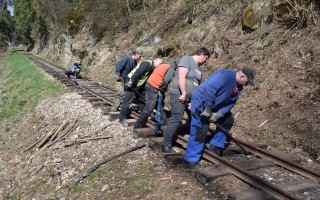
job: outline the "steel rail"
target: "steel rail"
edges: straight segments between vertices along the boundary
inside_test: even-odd
[[[293,196],[273,185],[261,178],[247,171],[240,167],[239,167],[223,158],[217,155],[206,149],[205,149],[203,154],[202,157],[211,162],[215,164],[220,164],[224,166],[234,175],[245,182],[264,191],[270,195],[278,199],[289,200],[298,200],[298,198]],[[186,146],[187,140],[181,136],[178,136],[177,142],[181,145]]]
[[[305,177],[318,181],[320,181],[320,173],[315,171],[313,171],[298,164],[289,160],[282,158],[273,154],[272,153],[260,148],[250,144],[246,143],[242,141],[238,140],[238,142],[245,146],[248,151],[257,156],[273,162],[280,166],[281,166],[287,169]]]
[[[85,87],[87,86],[78,85],[79,88],[81,88],[97,97],[103,101],[107,102],[110,105],[112,105],[113,102],[112,102],[105,97],[104,97],[101,95],[93,91],[92,90],[92,89]],[[131,117],[135,118],[136,120],[139,116],[140,115],[136,112],[132,111],[131,113]],[[147,121],[147,126],[151,126],[150,127],[154,126],[153,121],[152,122],[149,118]],[[106,89],[108,89],[107,87]]]
[[[68,81],[68,83],[73,83],[71,84],[78,85],[74,83],[75,82],[65,77],[65,75],[60,73],[60,72],[55,71],[57,70],[52,69],[52,67],[47,66],[47,65],[36,58],[29,56],[29,59],[35,62],[45,66],[46,68],[46,69],[42,66],[38,66],[43,69],[45,69],[43,70],[49,69],[48,72],[48,73],[51,73],[58,76],[62,79]],[[49,71],[50,69],[50,72]]]
[[[78,87],[83,89],[88,92],[92,94],[101,100],[108,103],[108,104],[112,105],[113,102],[94,91],[91,90],[93,89],[86,88],[88,87],[82,85],[78,85]]]

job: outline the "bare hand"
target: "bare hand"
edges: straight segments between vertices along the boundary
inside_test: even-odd
[[[179,97],[179,101],[182,103],[184,103],[186,99],[186,95],[182,95]]]

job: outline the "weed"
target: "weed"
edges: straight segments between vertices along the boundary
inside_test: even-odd
[[[147,178],[139,176],[138,178],[138,176],[131,179],[129,179],[124,189],[126,196],[130,196],[139,195],[140,197],[145,195],[151,191],[147,189],[149,185],[150,181]]]
[[[46,181],[42,180],[40,181],[39,181],[33,184],[30,184],[30,186],[25,188],[25,190],[20,193],[18,193],[15,195],[15,199],[21,199],[21,197],[29,197],[33,196],[38,192],[39,192],[42,186],[44,186],[45,182]]]
[[[318,154],[319,156],[319,151],[317,147],[318,146],[312,143],[310,144],[308,144],[303,147],[303,148],[311,157],[316,158],[317,158]]]
[[[88,175],[89,184],[88,188],[89,187],[88,189],[92,189],[96,187],[97,181],[99,178],[99,177],[103,176],[105,172],[99,169],[97,169],[97,170],[93,172]]]
[[[152,189],[154,185],[154,183],[148,178],[143,176],[143,174],[150,173],[150,171],[146,165],[142,164],[136,166],[134,170],[136,174],[136,176],[127,179],[127,183],[124,189],[126,197],[127,196],[139,196],[140,198],[148,194],[152,193]]]
[[[11,130],[10,127],[6,126],[4,131],[7,133],[8,132]]]

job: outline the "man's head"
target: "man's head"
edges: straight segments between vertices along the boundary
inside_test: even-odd
[[[83,59],[78,58],[74,61],[78,64],[81,64],[82,60]]]
[[[138,61],[141,57],[142,56],[142,52],[138,51],[134,51],[130,54],[132,54],[132,57],[133,59]]]
[[[206,48],[202,47],[196,51],[193,57],[194,57],[195,61],[198,65],[201,65],[206,62],[206,60],[210,58],[210,53]]]
[[[156,58],[154,61],[154,67],[157,67],[164,62],[163,61],[161,58]]]
[[[237,84],[246,86],[249,85],[253,86],[255,85],[254,80],[256,72],[252,69],[248,67],[245,67],[243,68],[239,71],[237,72],[236,76],[236,80]]]

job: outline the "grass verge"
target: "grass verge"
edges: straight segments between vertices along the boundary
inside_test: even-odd
[[[0,127],[4,132],[8,132],[27,114],[33,112],[40,101],[63,92],[65,91],[63,86],[54,80],[48,80],[37,66],[32,63],[30,63],[26,56],[18,53],[10,53],[2,56],[3,60],[0,64]]]

